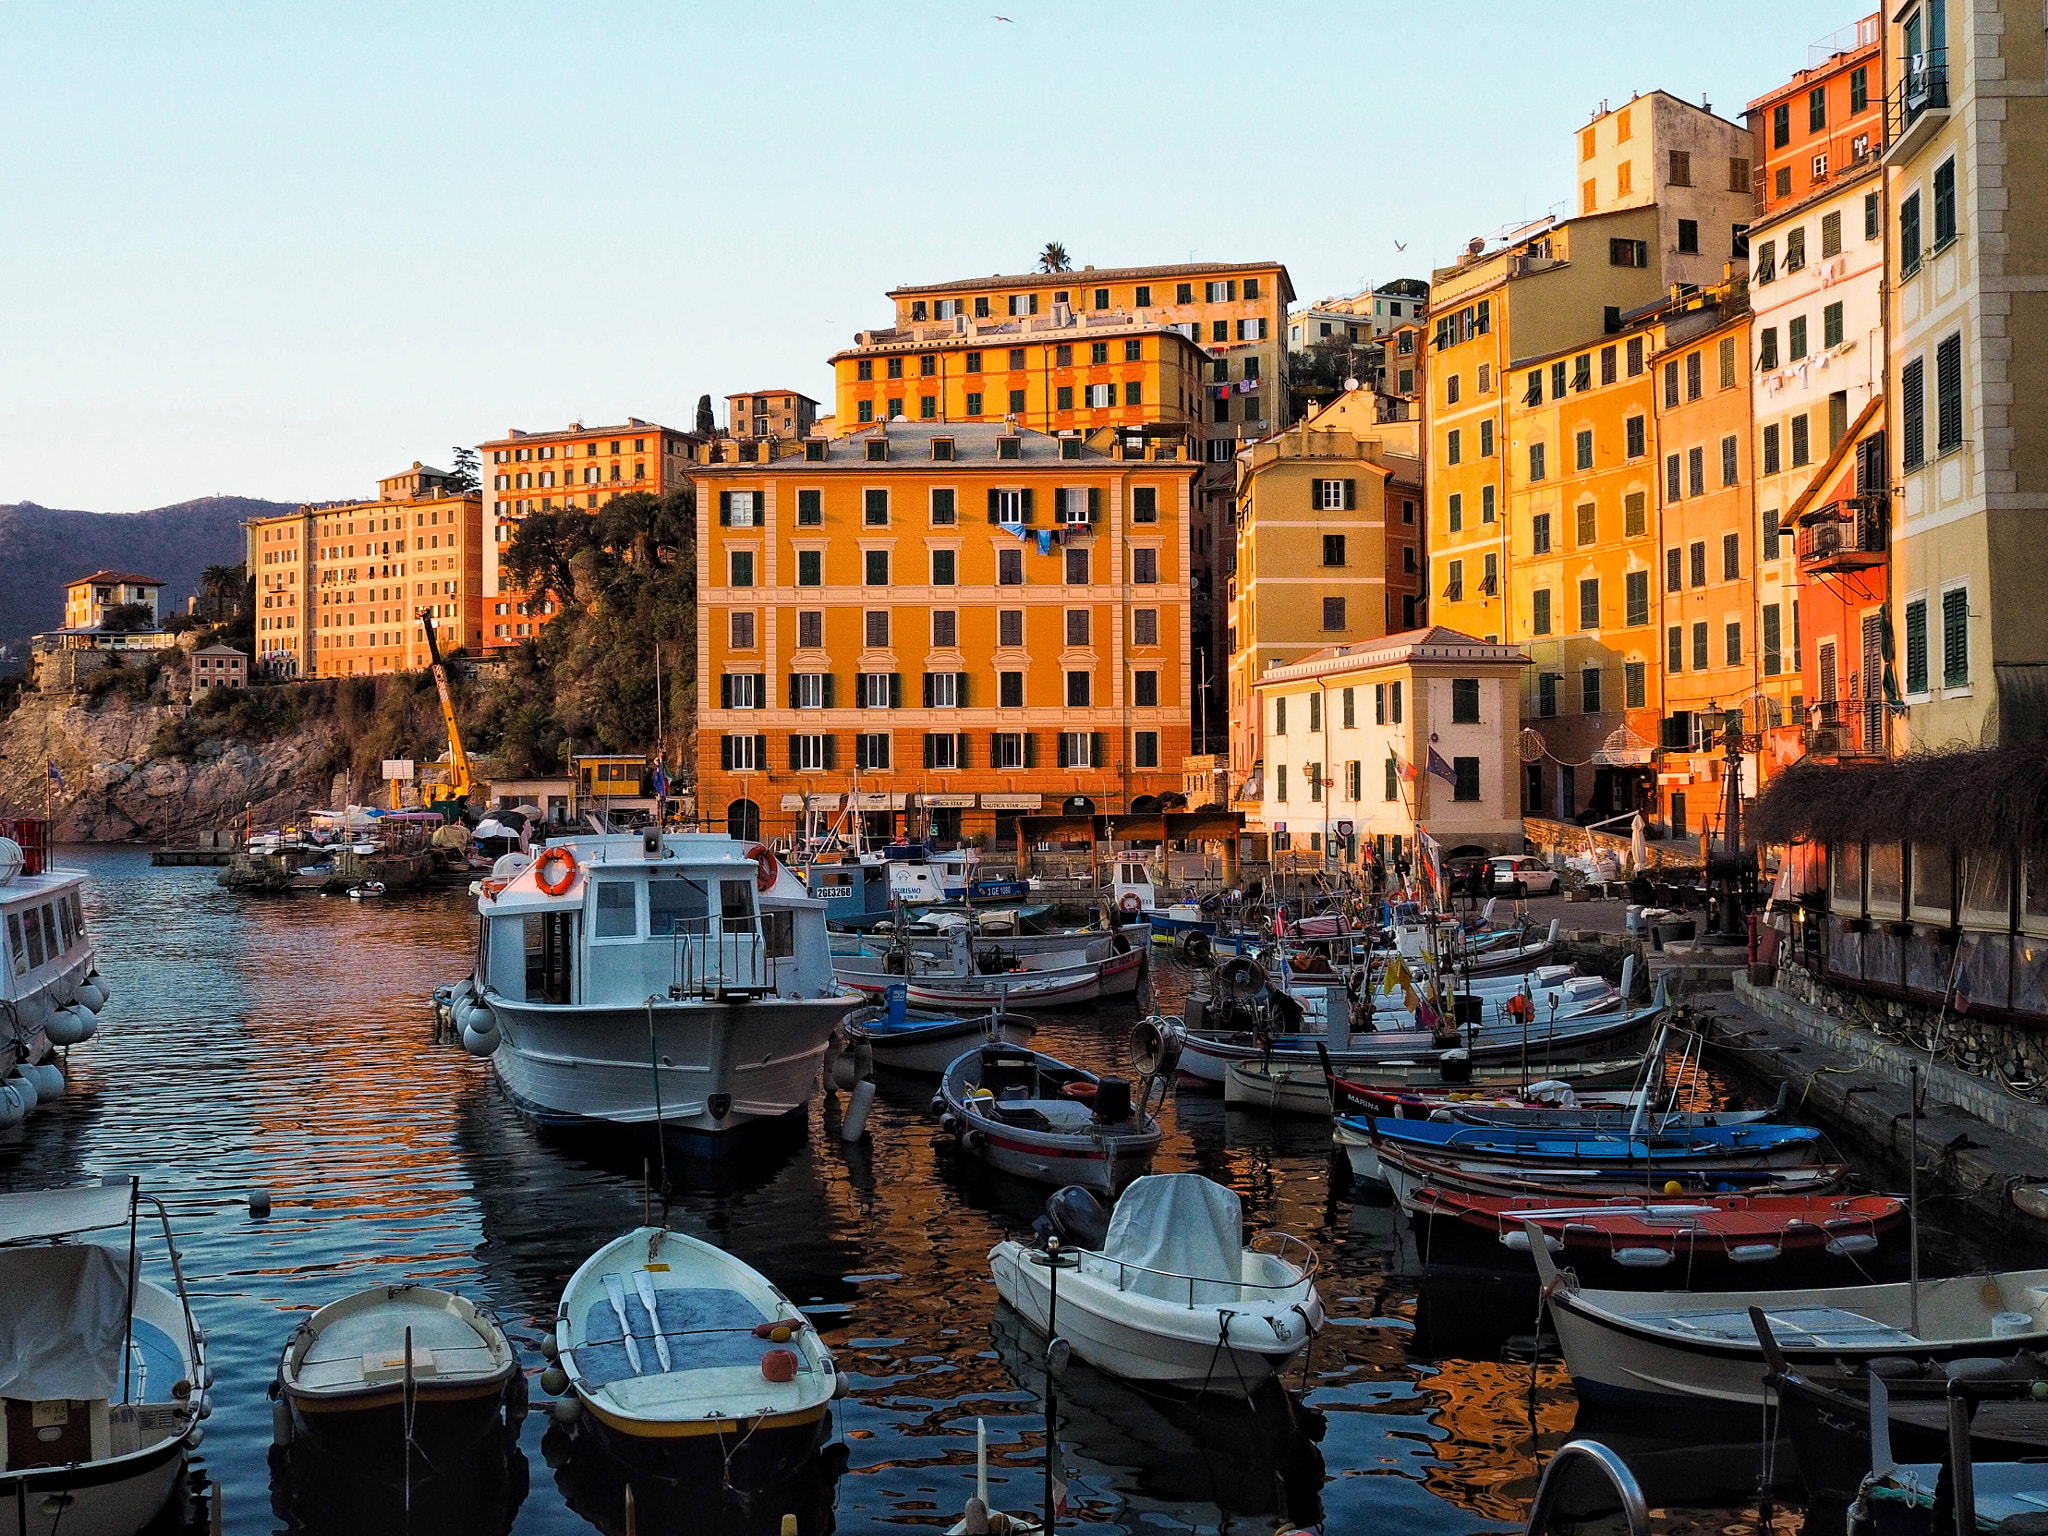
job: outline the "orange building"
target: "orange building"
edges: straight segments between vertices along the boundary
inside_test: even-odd
[[[1016,816],[1083,798],[1096,810],[1148,809],[1178,784],[1190,726],[1189,525],[1197,463],[1191,438],[1053,437],[1003,420],[973,423],[896,423],[695,465],[698,525],[698,803],[704,819],[742,836],[793,833],[806,806],[836,810],[858,782],[878,836],[898,831],[897,816],[915,812],[944,841],[980,832],[1013,841]]]
[[[532,637],[553,605],[546,597],[515,590],[499,562],[519,520],[535,512],[575,509],[591,512],[618,495],[635,491],[663,495],[686,481],[697,436],[630,417],[624,425],[589,428],[578,422],[558,431],[529,432],[511,428],[505,437],[478,445],[483,469],[482,517],[486,534],[482,578],[486,600],[484,648],[500,650]]]
[[[728,395],[728,434],[735,441],[757,440],[771,437],[802,438],[811,435],[816,421],[817,401],[797,391],[782,389],[754,391]]]
[[[423,607],[434,611],[443,651],[481,646],[482,568],[481,497],[449,490],[449,475],[415,462],[410,469],[382,479],[375,500],[307,505],[294,512],[246,523],[258,590],[257,662],[290,675],[330,677],[416,670],[428,665],[427,648],[416,616]]]
[[[1753,141],[1754,217],[1760,222],[1832,185],[1875,166],[1883,152],[1885,88],[1883,78],[1882,13],[1873,13],[1816,46],[1829,49],[1823,61],[1795,74],[1789,82],[1747,104],[1745,115]]]
[[[1660,309],[1652,365],[1656,378],[1656,437],[1660,466],[1661,629],[1665,699],[1657,802],[1663,824],[1673,838],[1692,835],[1722,819],[1723,732],[1731,714],[1740,714],[1745,735],[1757,739],[1789,718],[1799,680],[1782,666],[1766,667],[1766,651],[1782,645],[1782,614],[1765,614],[1761,606],[1750,357],[1753,322],[1745,278],[1736,278],[1714,289],[1676,299]],[[1752,797],[1759,786],[1759,760],[1753,752],[1745,764],[1743,792]]]

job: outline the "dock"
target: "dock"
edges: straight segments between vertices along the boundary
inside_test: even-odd
[[[227,866],[240,846],[240,837],[232,829],[201,832],[194,844],[156,847],[151,850],[151,864],[160,867],[203,866]]]

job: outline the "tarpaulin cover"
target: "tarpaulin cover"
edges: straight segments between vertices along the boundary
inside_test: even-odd
[[[0,1244],[49,1239],[86,1231],[127,1225],[131,1214],[132,1186],[126,1179],[108,1183],[76,1186],[0,1196]]]
[[[93,1244],[0,1248],[0,1293],[8,1302],[0,1311],[0,1398],[38,1401],[108,1399],[119,1392],[127,1327],[127,1267],[125,1257]]]
[[[1102,1252],[1107,1257],[1163,1273],[1130,1274],[1127,1288],[1159,1299],[1184,1303],[1190,1300],[1190,1286],[1185,1276],[1197,1280],[1192,1299],[1199,1304],[1236,1300],[1242,1273],[1241,1208],[1236,1193],[1195,1173],[1140,1177],[1122,1194],[1113,1212]]]

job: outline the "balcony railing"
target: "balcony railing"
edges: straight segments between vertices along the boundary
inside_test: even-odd
[[[1801,571],[1816,573],[1861,570],[1884,564],[1888,543],[1889,509],[1883,496],[1865,496],[1830,503],[1803,513],[1797,535],[1797,557]]]
[[[1897,146],[1913,127],[1931,113],[1945,115],[1949,106],[1947,49],[1935,49],[1906,57],[1900,80],[1888,95],[1886,121],[1888,143]]]
[[[1879,123],[1873,113],[1872,118],[1823,138],[1806,140],[1796,151],[1779,151],[1792,157],[1753,170],[1752,185],[1755,214],[1760,218],[1776,208],[1799,202],[1840,180],[1857,175],[1880,160],[1884,147]],[[1779,191],[1779,171],[1789,172],[1786,191]]]
[[[1862,700],[1853,697],[1846,700],[1823,700],[1809,706],[1804,734],[1807,753],[1817,758],[1883,757],[1886,710],[1881,697]]]

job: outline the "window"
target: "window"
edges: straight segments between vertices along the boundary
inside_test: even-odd
[[[1602,709],[1602,671],[1596,667],[1587,667],[1581,673],[1581,708],[1583,713],[1598,714]]]
[[[1738,478],[1738,438],[1733,435],[1723,436],[1721,443],[1721,483],[1724,487],[1736,485]]]
[[[1807,321],[1804,315],[1792,317],[1787,324],[1787,360],[1795,362],[1807,356]]]
[[[1781,199],[1790,197],[1792,190],[1792,171],[1788,165],[1779,167],[1774,174],[1774,195]]]
[[[1458,493],[1451,493],[1448,498],[1448,521],[1449,531],[1454,532],[1462,531],[1463,524],[1462,511],[1462,495]]]
[[[1705,622],[1697,622],[1692,627],[1692,665],[1694,670],[1705,670],[1709,665],[1709,625]]]
[[[1403,719],[1403,683],[1398,680],[1388,685],[1389,712],[1391,723],[1400,724]]]
[[[1322,698],[1320,694],[1310,694],[1307,698],[1309,715],[1308,727],[1309,733],[1319,733],[1322,729]]]
[[[766,707],[765,690],[756,674],[725,674],[721,676],[722,692],[721,707],[732,709],[757,709]]]
[[[1639,626],[1648,624],[1650,607],[1649,574],[1647,570],[1629,571],[1625,575],[1625,623],[1629,626]]]
[[[1625,439],[1626,457],[1632,460],[1643,456],[1646,451],[1646,420],[1643,416],[1635,415],[1627,418],[1625,424]]]
[[[1587,503],[1575,508],[1576,543],[1582,547],[1590,545],[1597,541],[1597,517],[1596,508],[1593,503]]]
[[[1676,674],[1683,671],[1684,650],[1683,643],[1683,631],[1681,626],[1674,625],[1669,627],[1667,638],[1667,671]]]
[[[1899,205],[1899,269],[1901,278],[1910,275],[1918,269],[1921,259],[1920,195],[1916,192],[1902,199]]]
[[[1907,470],[1917,469],[1925,462],[1924,445],[1924,359],[1914,358],[1903,365],[1900,374],[1900,402],[1902,467]]]
[[[752,650],[755,645],[755,613],[749,609],[729,613],[729,648],[736,650]]]
[[[1676,503],[1682,498],[1682,457],[1676,452],[1668,455],[1666,461],[1666,503]]]
[[[1763,513],[1762,558],[1766,561],[1774,561],[1780,558],[1780,536],[1779,513],[1774,510]]]
[[[856,737],[856,766],[865,770],[886,769],[891,766],[890,736],[886,733],[864,733]]]
[[[1809,417],[1805,412],[1791,417],[1791,462],[1794,468],[1805,465],[1810,461],[1810,430]]]
[[[1066,705],[1071,708],[1088,707],[1090,703],[1091,685],[1091,673],[1084,671],[1075,671],[1066,673]]]
[[[1322,538],[1322,564],[1327,567],[1340,567],[1346,565],[1346,536],[1341,534],[1324,534]]]
[[[1450,560],[1447,567],[1447,579],[1444,595],[1448,600],[1460,600],[1463,595],[1462,586],[1463,560]]]
[[[949,586],[957,584],[957,555],[954,550],[938,549],[930,551],[931,565],[931,584],[935,586]]]
[[[984,414],[983,403],[984,397],[982,393],[977,391],[970,391],[965,394],[966,414],[971,417],[978,417]],[[936,451],[938,445],[936,441],[934,457],[952,458],[951,444],[947,443],[947,450],[942,456]]]
[[[1609,242],[1610,248],[1610,264],[1619,267],[1644,268],[1649,265],[1647,241],[1611,238]]]
[[[1732,581],[1740,578],[1741,572],[1740,545],[1739,534],[1729,533],[1723,536],[1722,542],[1723,562],[1723,579]]]
[[[1936,348],[1936,397],[1937,453],[1945,454],[1961,446],[1963,438],[1962,365],[1960,336],[1957,332],[1942,340]]]
[[[796,554],[797,585],[801,587],[814,587],[822,585],[822,550],[798,550]]]
[[[1455,465],[1461,462],[1461,433],[1459,429],[1452,429],[1447,432],[1445,450],[1445,462],[1450,465]]]
[[[1452,724],[1479,724],[1479,679],[1453,679],[1451,684]]]
[[[890,615],[888,610],[867,610],[864,615],[864,642],[867,648],[887,648],[890,644]]]
[[[1841,233],[1841,212],[1837,210],[1823,215],[1821,222],[1821,254],[1824,259],[1840,254],[1842,242]]]
[[[1492,524],[1495,520],[1495,488],[1491,483],[1481,486],[1481,524]]]
[[[1545,479],[1545,444],[1539,442],[1530,444],[1528,451],[1528,477],[1531,482],[1539,482]]]
[[[1547,554],[1551,548],[1550,523],[1550,513],[1533,514],[1531,522],[1532,540],[1532,552],[1536,554]]]
[[[1957,217],[1955,179],[1955,162],[1952,156],[1935,169],[1932,181],[1933,250],[1938,252],[1955,239],[1957,232]]]
[[[1688,494],[1694,497],[1702,496],[1705,491],[1704,448],[1699,446],[1694,446],[1687,451],[1688,487]]]
[[[1000,549],[997,553],[997,585],[1010,586],[1024,584],[1023,556],[1021,549]]]
[[[1600,350],[1600,383],[1604,386],[1616,383],[1618,374],[1618,355],[1616,346],[1609,345]]]
[[[1132,550],[1132,581],[1137,584],[1156,584],[1158,580],[1158,550],[1148,547],[1142,547]]]
[[[1552,595],[1549,589],[1537,589],[1532,592],[1532,606],[1531,629],[1533,635],[1540,636],[1552,633],[1551,599]]]
[[[1460,756],[1453,759],[1454,785],[1454,799],[1458,801],[1476,801],[1480,799],[1480,782],[1479,759],[1475,756]]]
[[[1578,431],[1575,436],[1575,468],[1579,471],[1587,471],[1593,469],[1593,432],[1589,429]]]
[[[1672,150],[1668,154],[1668,185],[1680,187],[1690,187],[1692,183],[1690,173],[1690,154],[1685,151]]]
[[[1968,629],[1968,599],[1967,588],[1948,589],[1942,595],[1943,651],[1943,687],[1958,688],[1969,684]]]
[[[1600,628],[1600,583],[1596,577],[1579,581],[1579,628],[1583,630],[1593,630]]]
[[[870,586],[887,587],[890,580],[889,572],[890,564],[889,552],[885,550],[866,550],[864,554],[864,583]]]
[[[1837,302],[1825,306],[1823,313],[1823,348],[1833,348],[1842,345],[1844,330],[1844,303]]]
[[[1789,273],[1803,269],[1805,262],[1805,226],[1798,226],[1787,230],[1785,238],[1784,270]]]
[[[1459,375],[1449,375],[1446,381],[1446,404],[1459,404],[1461,379]]]
[[[1782,646],[1782,618],[1780,604],[1767,604],[1761,609],[1762,625],[1762,670],[1766,676],[1779,676],[1783,669]]]
[[[1929,690],[1928,645],[1928,608],[1925,598],[1916,598],[1905,604],[1905,692],[1910,696],[1926,694]]]
[[[747,772],[761,770],[766,765],[757,749],[757,737],[750,735],[726,735],[721,737],[721,767],[729,771]]]
[[[830,674],[810,673],[793,673],[790,678],[789,707],[800,709],[817,709],[826,707],[827,685]]]
[[[1697,220],[1681,219],[1677,223],[1677,247],[1679,252],[1685,254],[1697,254],[1700,250],[1698,224]],[[1674,158],[1681,152],[1673,152]]]
[[[802,649],[818,649],[823,647],[823,612],[815,610],[806,610],[798,613],[798,647]]]
[[[1762,436],[1762,474],[1775,475],[1781,471],[1781,429],[1778,423],[1764,425]]]
[[[1090,566],[1089,551],[1084,548],[1068,548],[1064,553],[1064,581],[1068,584],[1084,585],[1088,583]]]
[[[1323,619],[1323,630],[1328,631],[1341,631],[1345,628],[1346,600],[1342,597],[1326,597],[1322,599]]]
[[[1065,610],[1065,633],[1067,645],[1084,647],[1090,644],[1091,610],[1083,608]]]
[[[1558,674],[1547,672],[1537,674],[1537,712],[1540,717],[1550,718],[1558,713],[1557,694]]]
[[[1707,580],[1706,547],[1704,540],[1692,542],[1688,548],[1688,563],[1691,587],[1697,588],[1705,585]]]
[[[1866,195],[1864,207],[1865,220],[1864,237],[1867,241],[1875,240],[1881,237],[1881,201],[1879,193],[1873,192]]]
[[[734,550],[729,552],[729,585],[738,588],[754,586],[754,552],[746,550]]]
[[[1728,622],[1725,627],[1725,647],[1724,652],[1725,664],[1732,667],[1741,665],[1742,659],[1742,628],[1740,622]]]
[[[1688,401],[1695,401],[1701,398],[1703,391],[1703,376],[1702,355],[1698,350],[1688,354],[1685,361],[1686,379],[1686,397]]]
[[[1647,531],[1646,498],[1643,492],[1629,492],[1624,499],[1624,537],[1631,538],[1646,536]]]

